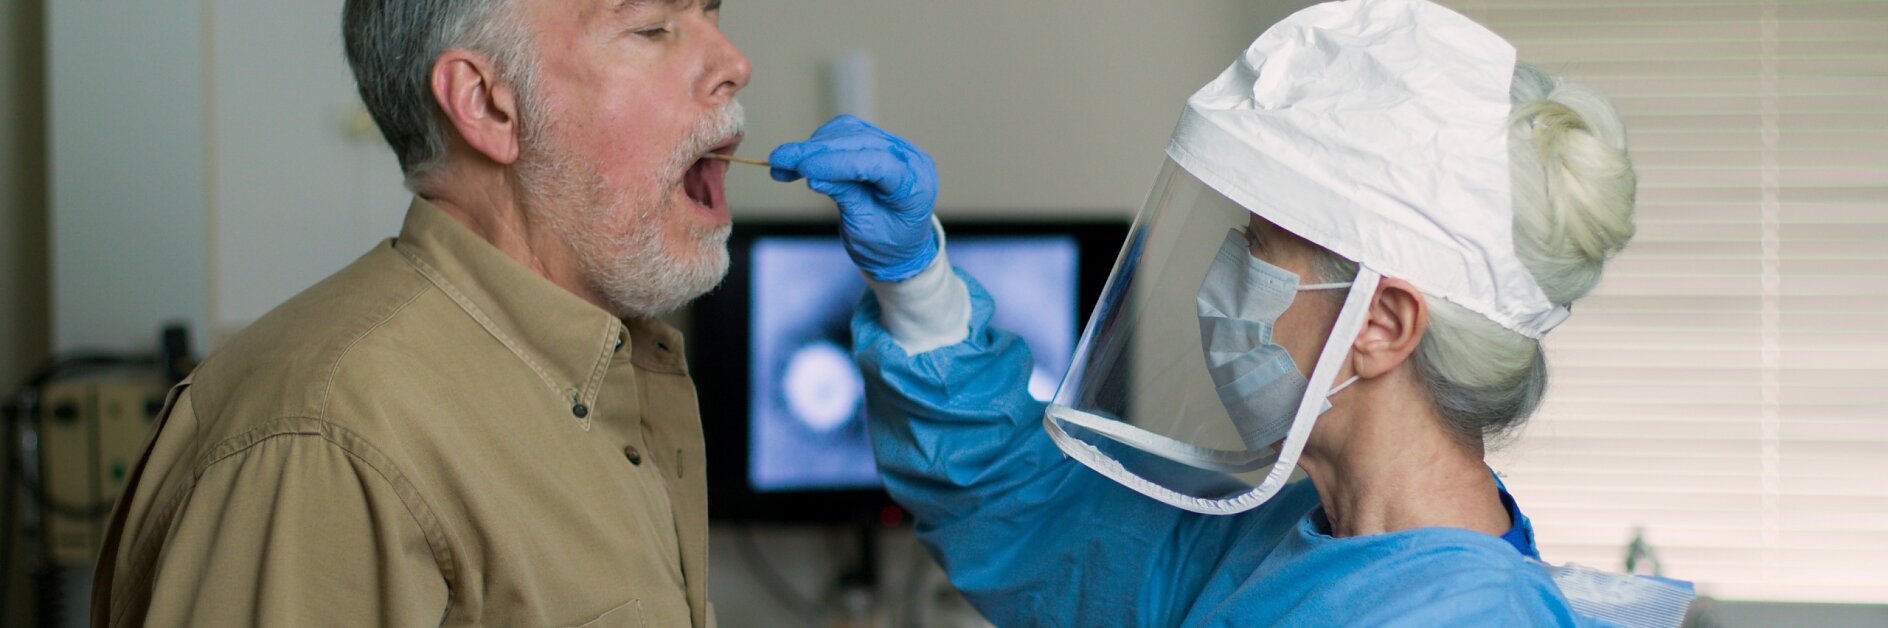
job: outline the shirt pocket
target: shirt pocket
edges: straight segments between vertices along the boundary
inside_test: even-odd
[[[597,617],[573,628],[647,628],[648,624],[643,611],[643,602],[639,599],[633,599],[603,613]]]

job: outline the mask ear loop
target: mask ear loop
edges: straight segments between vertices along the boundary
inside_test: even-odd
[[[1335,282],[1329,283],[1309,284],[1297,286],[1295,290],[1302,291],[1309,291],[1328,290],[1346,288],[1352,286],[1354,282]]]
[[[1343,361],[1361,330],[1381,278],[1380,274],[1367,266],[1361,266],[1336,322],[1315,366],[1285,442],[1274,465],[1267,476],[1255,490],[1237,498],[1239,510],[1251,509],[1269,499],[1288,482],[1327,397],[1334,392],[1332,386]]]
[[[1354,375],[1347,380],[1331,389],[1327,394],[1327,398],[1334,396],[1350,386],[1360,381],[1361,377],[1356,375]]]

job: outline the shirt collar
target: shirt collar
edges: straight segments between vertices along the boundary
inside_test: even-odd
[[[1498,475],[1496,481],[1500,498],[1511,519],[1511,528],[1501,537],[1525,556],[1536,560],[1540,559],[1539,551],[1535,543],[1534,532],[1530,521],[1520,510],[1517,503]]]
[[[394,246],[423,275],[536,374],[558,399],[569,406],[576,419],[587,429],[590,414],[612,357],[620,350],[641,367],[683,373],[680,334],[660,321],[631,320],[628,324],[521,265],[426,199],[416,197],[409,209],[400,235]]]

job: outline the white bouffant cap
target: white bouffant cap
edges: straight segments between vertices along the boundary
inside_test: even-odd
[[[1460,305],[1526,337],[1538,338],[1567,318],[1567,307],[1551,302],[1516,252],[1509,161],[1510,84],[1516,61],[1514,48],[1494,33],[1458,13],[1424,0],[1348,0],[1312,6],[1289,17],[1263,33],[1229,69],[1190,98],[1167,152],[1175,162],[1215,190],[1274,224],[1385,276],[1406,279],[1425,293]]]

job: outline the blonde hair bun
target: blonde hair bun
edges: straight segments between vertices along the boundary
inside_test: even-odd
[[[1583,85],[1562,83],[1525,64],[1517,64],[1511,93],[1515,104],[1510,119],[1510,152],[1515,220],[1514,233],[1517,251],[1551,300],[1565,305],[1587,294],[1599,280],[1603,263],[1623,249],[1633,236],[1636,175],[1626,149],[1625,127],[1617,110],[1603,94]]]

